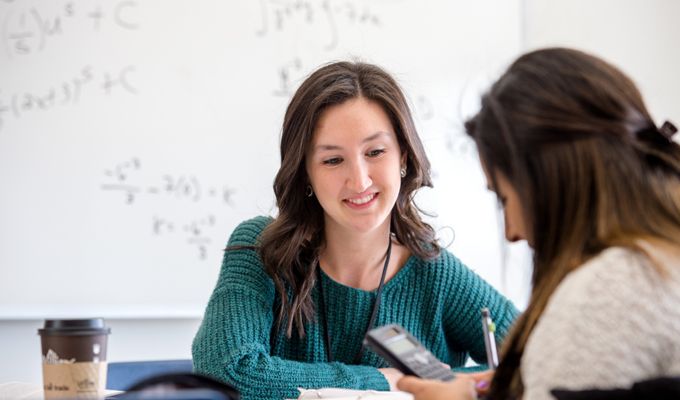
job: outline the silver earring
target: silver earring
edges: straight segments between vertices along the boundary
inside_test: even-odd
[[[312,197],[313,193],[313,189],[312,189],[311,185],[307,185],[306,190],[306,196],[308,197]]]
[[[406,176],[407,172],[407,171],[406,167],[402,167],[400,171],[400,174],[403,179]]]

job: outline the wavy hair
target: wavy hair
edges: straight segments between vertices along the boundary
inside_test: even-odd
[[[661,242],[675,246],[680,235],[680,146],[671,140],[666,128],[657,129],[635,84],[617,68],[594,56],[573,49],[551,48],[531,52],[517,59],[483,97],[481,110],[466,122],[466,130],[476,143],[481,159],[490,175],[495,190],[495,173],[502,173],[518,192],[533,248],[533,286],[528,307],[504,342],[503,357],[492,383],[490,397],[499,399],[520,398],[524,390],[520,373],[521,358],[528,339],[553,292],[566,275],[607,247],[624,246],[649,256],[638,244],[640,240]],[[661,265],[651,264],[663,273]]]
[[[416,191],[424,186],[432,187],[430,165],[418,135],[405,97],[396,81],[384,70],[374,65],[360,62],[336,62],[324,66],[312,73],[301,85],[289,103],[283,122],[280,148],[281,164],[273,185],[278,211],[277,217],[265,229],[260,238],[258,249],[266,270],[273,280],[280,299],[278,306],[277,325],[286,329],[287,336],[291,337],[294,329],[301,338],[305,335],[304,324],[314,319],[315,313],[311,293],[316,282],[315,269],[320,249],[324,244],[324,211],[315,196],[307,197],[305,192],[309,181],[305,167],[305,157],[312,140],[318,120],[326,109],[355,98],[361,97],[379,104],[387,114],[394,129],[402,154],[406,154],[406,174],[401,181],[401,188],[391,214],[390,232],[414,254],[422,258],[434,258],[440,251],[432,227],[423,221],[413,199]]]

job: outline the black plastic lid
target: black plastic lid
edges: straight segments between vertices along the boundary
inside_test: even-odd
[[[64,336],[87,335],[94,335],[109,334],[111,329],[105,326],[103,318],[92,318],[90,319],[51,319],[45,320],[43,328],[38,330],[38,335],[55,335]]]

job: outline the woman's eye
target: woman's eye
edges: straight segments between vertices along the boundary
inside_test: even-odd
[[[323,164],[328,165],[335,165],[339,164],[342,160],[341,158],[337,157],[333,158],[327,159],[323,161]]]
[[[385,151],[384,149],[376,149],[368,152],[367,155],[370,157],[376,157],[386,152]]]

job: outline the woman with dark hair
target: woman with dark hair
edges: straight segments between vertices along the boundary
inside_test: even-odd
[[[456,368],[464,365],[469,355],[480,363],[486,359],[479,314],[481,307],[489,307],[498,323],[498,340],[503,338],[517,313],[513,305],[436,242],[433,229],[423,221],[413,199],[418,188],[431,185],[429,163],[417,134],[405,97],[392,77],[378,67],[363,63],[338,62],[322,67],[308,77],[294,95],[285,114],[281,140],[281,166],[273,183],[279,212],[275,218],[259,217],[242,223],[233,233],[226,248],[221,274],[192,347],[195,370],[235,385],[246,398],[295,398],[299,388],[336,387],[387,390],[394,387],[400,375],[375,354],[361,347],[367,329],[391,323],[401,324],[426,345],[438,358]]]
[[[680,375],[680,146],[671,139],[676,130],[669,122],[657,129],[634,83],[615,67],[598,58],[575,50],[555,48],[534,51],[517,59],[482,99],[481,110],[465,124],[468,134],[475,140],[490,189],[496,193],[504,206],[507,240],[527,240],[534,251],[533,287],[528,307],[519,319],[505,342],[501,361],[491,382],[490,399],[552,399],[552,389],[630,388],[634,382],[665,375]],[[399,381],[400,388],[416,393],[416,400],[474,398],[471,381],[462,378],[448,385],[408,378]]]

